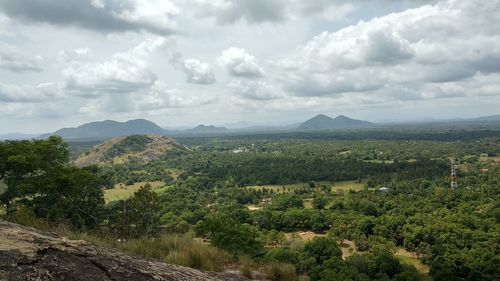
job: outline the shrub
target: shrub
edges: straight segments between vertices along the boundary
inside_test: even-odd
[[[312,241],[308,242],[305,246],[304,251],[305,256],[314,258],[318,264],[322,264],[325,261],[332,258],[341,258],[342,253],[337,245],[335,240],[327,237],[315,237]]]
[[[151,239],[145,238],[129,240],[117,245],[120,249],[143,256],[158,259],[168,263],[191,267],[208,271],[222,271],[228,256],[225,252],[212,246],[199,241],[195,240],[191,234],[176,235],[164,235],[158,238]]]
[[[287,248],[275,248],[266,253],[265,258],[267,261],[276,262],[287,263],[294,264],[294,265],[298,264],[300,260],[300,256],[299,252],[291,250]]]
[[[49,225],[45,219],[37,218],[32,210],[27,207],[23,205],[18,205],[13,213],[9,213],[6,217],[6,219],[12,222],[27,226],[33,227],[39,229],[46,231],[49,230]]]
[[[269,280],[284,281],[294,281],[296,278],[296,274],[294,266],[290,264],[273,262],[263,268],[263,270],[266,276]]]

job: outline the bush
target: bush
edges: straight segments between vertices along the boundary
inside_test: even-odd
[[[290,264],[273,262],[263,268],[263,271],[268,279],[270,280],[283,281],[292,281],[296,280],[296,274],[294,266]]]
[[[164,235],[158,238],[152,239],[144,238],[129,240],[117,245],[122,250],[130,252],[147,257],[161,260],[168,263],[180,265],[208,271],[222,271],[228,256],[225,252],[210,245],[201,242],[194,239],[192,235],[188,234],[182,235]]]
[[[315,237],[314,239],[306,244],[304,249],[304,253],[306,257],[310,257],[315,259],[318,264],[321,264],[327,260],[332,258],[336,258],[340,259],[342,255],[341,251],[337,245],[335,240],[327,237]]]
[[[265,258],[265,260],[272,262],[275,262],[288,263],[296,265],[299,263],[300,259],[300,253],[296,251],[291,250],[287,248],[275,248],[266,253]]]
[[[14,212],[10,213],[6,216],[6,220],[19,224],[36,228],[41,230],[48,231],[49,229],[49,225],[45,219],[37,218],[32,210],[27,207],[23,205],[18,205]]]

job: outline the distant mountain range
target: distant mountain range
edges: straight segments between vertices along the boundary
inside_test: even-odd
[[[122,122],[109,120],[87,123],[75,128],[65,128],[58,130],[54,133],[41,136],[43,138],[52,135],[57,135],[69,140],[76,139],[107,139],[124,136],[135,135],[156,135],[163,136],[167,135],[171,136],[180,135],[205,134],[220,134],[235,131],[247,131],[245,130],[230,130],[225,127],[217,127],[213,125],[200,125],[191,129],[181,130],[167,130],[150,121],[143,119],[138,119]],[[373,123],[354,119],[341,115],[335,118],[321,114],[303,123],[292,126],[276,127],[272,127],[273,130],[329,130],[342,129],[365,128],[372,127]],[[257,131],[260,128],[252,128]],[[260,129],[266,131],[265,127]],[[246,130],[252,130],[251,127]]]
[[[483,121],[489,122],[494,121],[500,121],[500,115],[490,115],[492,116],[488,116],[480,117],[472,119],[468,119],[468,120]]]
[[[124,122],[120,122],[109,120],[87,123],[75,128],[63,128],[49,135],[58,135],[65,139],[104,139],[132,135],[163,135],[167,132],[153,122],[143,119],[137,119]]]
[[[218,133],[222,133],[227,132],[230,130],[228,128],[224,127],[218,127],[211,125],[204,125],[202,124],[192,129],[184,130],[183,133],[188,133],[203,134]]]
[[[167,130],[162,128],[153,122],[145,119],[136,119],[123,122],[109,120],[93,122],[84,124],[75,128],[63,128],[53,133],[40,136],[40,138],[45,138],[52,135],[56,135],[68,140],[84,140],[101,140],[124,136],[137,135],[157,135],[155,136],[198,134],[212,134],[223,133],[229,131],[226,127],[216,127],[212,125],[200,125],[192,129],[180,130]]]
[[[15,133],[8,133],[6,134],[0,134],[0,141],[5,140],[27,140],[39,137],[39,134],[33,134]]]
[[[143,119],[132,120],[124,122],[120,122],[109,120],[93,122],[84,124],[75,128],[65,128],[58,130],[54,133],[41,135],[16,133],[0,134],[0,141],[9,139],[16,140],[39,138],[46,138],[52,135],[57,135],[69,140],[104,140],[122,136],[137,135],[180,136],[237,133],[260,132],[313,131],[342,130],[373,128],[398,128],[402,127],[406,128],[410,127],[415,128],[431,128],[455,126],[476,126],[476,124],[497,124],[500,120],[500,115],[494,115],[475,118],[469,118],[445,120],[437,120],[422,122],[386,123],[375,124],[367,121],[353,119],[342,115],[332,118],[324,114],[320,114],[302,123],[291,124],[250,126],[252,123],[246,123],[248,127],[217,127],[213,125],[200,125],[193,128],[173,128],[165,129],[150,121]]]
[[[366,121],[358,120],[347,117],[343,115],[340,115],[335,118],[332,118],[328,116],[323,114],[319,114],[303,123],[297,128],[300,130],[330,130],[345,129],[368,128],[375,126],[373,123]]]

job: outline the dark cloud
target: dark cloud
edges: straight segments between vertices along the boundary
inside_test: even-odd
[[[161,35],[169,35],[175,32],[174,24],[168,17],[176,13],[174,7],[163,9],[158,8],[158,18],[149,17],[138,9],[140,2],[136,2],[129,0],[124,1],[104,0],[95,0],[91,1],[79,0],[30,0],[29,2],[16,0],[0,0],[0,11],[11,18],[15,18],[27,23],[45,23],[60,26],[74,26],[101,32],[146,31]],[[164,18],[161,18],[162,11]]]
[[[369,62],[375,62],[385,64],[391,64],[398,63],[405,60],[411,59],[414,55],[412,50],[409,44],[406,40],[399,38],[390,33],[381,30],[379,31],[370,32],[367,36],[368,36],[364,53],[364,58]]]
[[[289,4],[286,0],[275,0],[271,1],[267,0],[224,0],[220,1],[204,0],[194,0],[194,1],[202,15],[214,17],[218,23],[223,24],[233,23],[242,19],[250,23],[271,22],[280,22],[285,20],[287,16],[287,8]]]

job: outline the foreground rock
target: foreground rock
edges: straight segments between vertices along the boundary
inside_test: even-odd
[[[45,233],[41,233],[34,229],[10,223],[0,220],[0,280],[76,280],[140,280],[247,280],[241,276],[224,273],[204,272],[189,268],[167,264],[157,261],[140,258],[112,250],[97,247],[84,241],[69,240]]]

